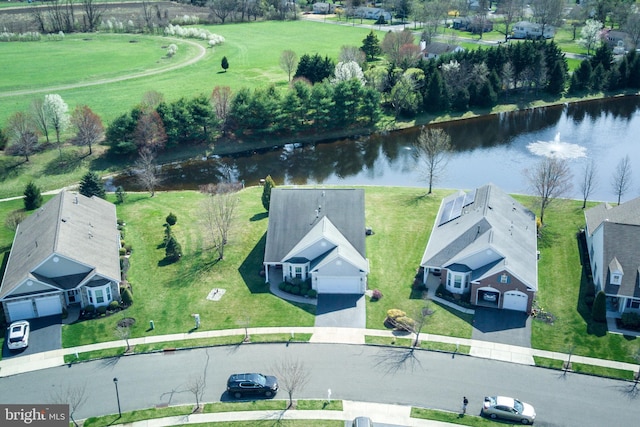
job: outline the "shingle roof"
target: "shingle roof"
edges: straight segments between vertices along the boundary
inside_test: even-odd
[[[295,247],[305,239],[309,241],[316,239],[323,234],[330,239],[345,239],[361,257],[366,257],[365,242],[364,189],[346,189],[276,188],[272,190],[264,262],[279,263],[283,261],[291,251]],[[329,221],[322,221],[326,217]]]
[[[640,298],[640,288],[638,285],[638,270],[640,267],[640,225],[618,224],[610,222],[603,222],[603,259],[606,265],[611,269],[613,264],[614,268],[619,270],[623,273],[622,280],[620,285],[611,285],[609,280],[608,271],[603,272],[605,282],[605,293]]]
[[[602,203],[584,211],[584,213],[588,231],[591,236],[604,221],[621,224],[636,225],[640,225],[640,197],[634,199],[616,206],[612,206],[607,203]]]
[[[460,191],[443,199],[428,243],[422,259],[421,265],[425,267],[445,267],[449,265],[464,263],[476,273],[483,273],[474,275],[474,281],[506,269],[533,290],[537,290],[537,248],[535,215],[492,183],[477,189],[472,203],[462,208],[459,216],[443,222],[443,210],[462,195]],[[472,264],[473,254],[480,254],[484,250],[487,256],[474,258],[491,259],[487,265]]]
[[[115,205],[97,197],[88,198],[84,196],[62,191],[22,222],[17,229],[0,291],[0,298],[5,296],[30,275],[33,270],[50,256],[56,254],[93,268],[97,274],[118,281],[120,276],[119,255],[119,241]],[[58,287],[66,288],[61,282]]]

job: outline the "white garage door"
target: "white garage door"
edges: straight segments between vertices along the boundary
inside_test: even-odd
[[[364,294],[363,284],[360,280],[360,277],[318,277],[317,284],[317,289],[318,293],[331,294]]]
[[[32,300],[22,300],[24,301],[10,302],[6,304],[11,322],[19,320],[30,319],[36,317],[33,307]]]
[[[35,299],[37,311],[39,317],[43,317],[62,313],[62,308],[60,296],[56,296],[44,297]]]
[[[503,308],[512,310],[521,311],[526,311],[528,303],[528,298],[527,294],[517,291],[509,291],[504,293]]]

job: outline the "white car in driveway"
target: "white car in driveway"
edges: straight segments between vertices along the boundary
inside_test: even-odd
[[[9,326],[8,330],[8,334],[7,345],[10,350],[18,350],[26,348],[28,346],[30,329],[30,325],[28,321],[24,320],[14,322]]]

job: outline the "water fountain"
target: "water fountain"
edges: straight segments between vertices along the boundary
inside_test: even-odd
[[[560,141],[560,133],[557,132],[553,141],[536,141],[527,145],[528,150],[532,153],[539,156],[553,157],[563,159],[571,159],[583,157],[586,157],[586,147],[575,144]]]

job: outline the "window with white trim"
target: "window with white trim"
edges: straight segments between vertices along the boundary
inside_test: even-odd
[[[98,306],[106,305],[112,301],[112,296],[111,291],[110,284],[108,284],[103,286],[97,287],[88,288],[87,293],[89,302]]]

